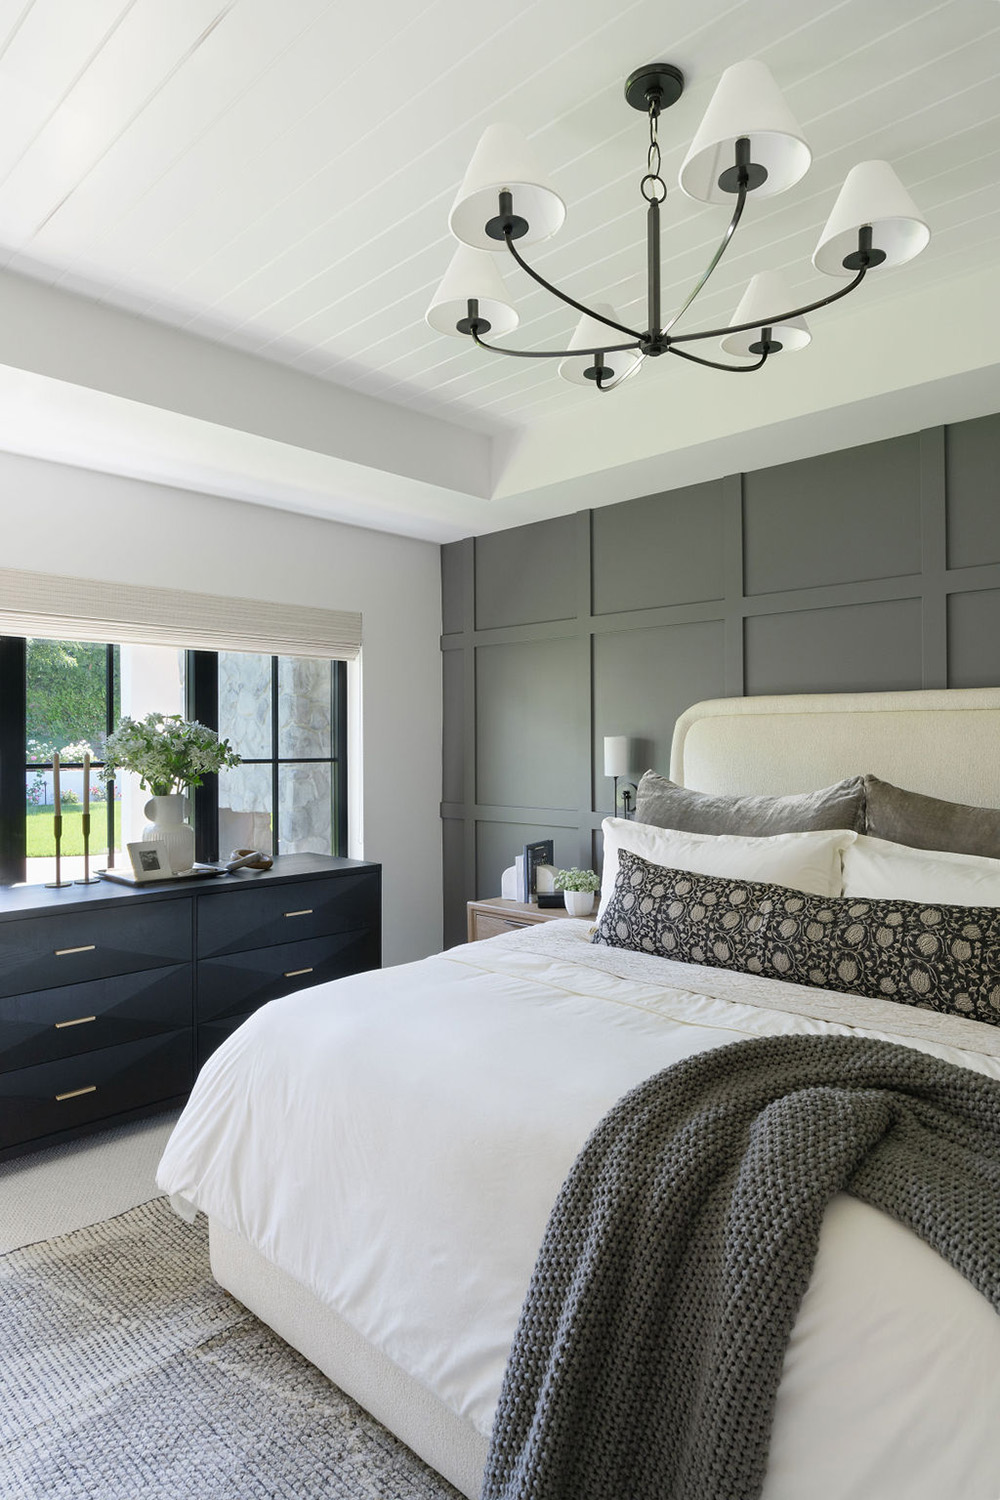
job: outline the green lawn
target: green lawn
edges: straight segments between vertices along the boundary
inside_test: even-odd
[[[53,857],[55,853],[53,826],[54,811],[45,809],[29,809],[27,813],[27,858]],[[64,807],[63,815],[61,854],[69,856],[83,855],[82,809],[78,807]],[[91,852],[105,849],[106,843],[106,803],[100,802],[91,804]],[[121,806],[117,803],[115,809],[116,847],[121,848]]]

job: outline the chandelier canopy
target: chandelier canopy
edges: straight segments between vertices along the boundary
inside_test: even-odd
[[[931,233],[890,164],[883,161],[862,162],[850,170],[813,253],[812,263],[819,271],[848,281],[832,295],[792,308],[780,274],[766,271],[753,276],[728,326],[688,334],[672,331],[700,293],[731,242],[749,197],[770,198],[793,187],[810,167],[811,151],[766,65],[756,60],[743,60],[724,71],[680,170],[679,185],[687,196],[712,204],[733,204],[731,218],[716,252],[679,309],[664,323],[661,308],[660,261],[660,208],[666,197],[658,139],[659,116],[683,94],[681,71],[669,63],[648,64],[632,74],[625,84],[626,102],[648,116],[649,136],[646,167],[638,188],[646,204],[647,276],[646,328],[626,326],[605,301],[588,307],[549,282],[525,260],[520,250],[558,232],[567,208],[521,133],[509,125],[490,125],[480,139],[452,208],[448,224],[460,244],[427,313],[427,322],[439,332],[471,338],[478,347],[516,358],[560,360],[559,373],[570,382],[611,391],[637,372],[646,358],[668,354],[715,369],[745,374],[759,369],[776,353],[803,350],[811,339],[805,316],[850,294],[874,268],[898,266],[920,254]],[[566,350],[520,350],[485,342],[485,334],[507,334],[520,322],[498,272],[494,252],[506,252],[531,278],[582,316]],[[744,361],[733,364],[695,354],[688,345],[721,340],[721,350]]]

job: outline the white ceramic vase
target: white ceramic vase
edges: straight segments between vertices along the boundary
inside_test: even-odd
[[[161,844],[164,852],[164,863],[168,864],[172,873],[179,873],[193,867],[195,852],[195,836],[193,828],[185,821],[188,804],[188,798],[180,793],[166,796],[153,796],[145,803],[144,812],[149,822],[143,830],[143,841]]]
[[[595,893],[587,891],[579,891],[565,890],[564,898],[567,915],[571,917],[585,917],[592,912]]]

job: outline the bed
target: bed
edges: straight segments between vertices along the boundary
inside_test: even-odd
[[[586,923],[554,922],[456,949],[422,962],[302,991],[259,1011],[209,1060],[164,1155],[157,1180],[181,1211],[208,1213],[213,1270],[218,1281],[390,1428],[471,1500],[477,1497],[504,1365],[535,1256],[557,1190],[594,1125],[634,1084],[671,1064],[743,1038],[821,1034],[883,1037],[1000,1080],[1000,1027],[954,1015],[589,942]],[[1000,1321],[978,1291],[909,1231],[857,1200],[840,1194],[826,1215],[813,1275],[788,1347],[775,1415],[764,1500],[933,1500],[995,1500],[1000,1493]],[[1000,808],[1000,689],[721,700],[694,706],[677,722],[671,766],[673,781],[711,793],[798,793],[866,772],[918,793],[987,808]],[[817,859],[838,851],[829,839],[815,843]]]

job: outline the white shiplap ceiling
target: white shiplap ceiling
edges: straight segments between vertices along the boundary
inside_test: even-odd
[[[768,62],[813,148],[813,166],[801,185],[779,200],[750,205],[732,249],[684,326],[725,323],[753,271],[780,268],[803,301],[834,290],[808,259],[843,177],[860,158],[888,157],[933,226],[932,246],[914,265],[870,280],[858,295],[873,316],[894,302],[991,272],[1000,259],[1000,6],[993,1],[790,0],[633,0],[614,9],[604,0],[381,0],[0,0],[0,266],[76,295],[128,311],[389,404],[442,418],[495,438],[498,452],[555,422],[592,421],[594,394],[563,383],[548,362],[505,361],[431,332],[422,314],[453,249],[446,223],[450,202],[481,130],[494,119],[509,119],[528,133],[569,207],[559,236],[529,253],[541,272],[583,300],[605,299],[641,325],[645,287],[644,210],[636,188],[645,160],[645,123],[622,100],[622,80],[637,65],[662,57],[684,70],[687,91],[660,124],[665,176],[671,183],[723,67],[747,55]],[[727,212],[694,203],[673,187],[664,213],[664,307],[678,303],[708,260],[725,225]],[[527,348],[560,346],[575,319],[515,268],[504,271],[523,323],[508,342]],[[644,407],[632,388],[664,379],[659,362],[619,394],[614,426]],[[823,361],[823,331],[838,308],[814,319],[814,345],[800,360]],[[708,403],[731,399],[715,385],[702,385]]]

